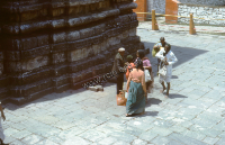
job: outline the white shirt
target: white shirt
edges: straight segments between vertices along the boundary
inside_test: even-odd
[[[162,61],[166,60],[165,59],[165,57],[166,57],[169,64],[170,65],[166,65],[167,71],[167,75],[172,75],[172,65],[178,61],[177,57],[176,57],[172,51],[170,50],[166,56],[163,56],[164,51],[165,52],[164,48],[160,50],[156,55],[156,57],[160,59]]]

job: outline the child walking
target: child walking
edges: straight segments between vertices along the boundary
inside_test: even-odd
[[[166,73],[165,75],[160,74],[160,81],[163,87],[163,90],[161,92],[163,93],[166,89],[164,82],[168,83],[167,84],[167,92],[165,97],[167,98],[169,97],[170,83],[172,75],[172,65],[178,61],[177,58],[171,50],[171,46],[170,44],[166,44],[163,50],[162,48],[156,55],[156,57],[160,59],[162,61],[162,65],[161,68],[165,67]]]

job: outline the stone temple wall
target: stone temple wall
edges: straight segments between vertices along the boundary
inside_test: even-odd
[[[0,20],[0,96],[2,101],[8,101],[19,104],[22,104],[41,97],[46,94],[54,92],[60,92],[69,89],[75,89],[81,87],[83,83],[89,81],[98,75],[110,72],[112,67],[114,57],[119,47],[126,47],[127,53],[135,56],[137,49],[144,49],[144,45],[140,42],[140,38],[136,34],[136,28],[138,25],[136,14],[131,10],[138,6],[131,0],[63,0],[59,1],[53,0],[1,0],[0,5],[0,13],[2,14]]]
[[[221,26],[225,26],[225,20],[213,20],[216,19],[225,19],[225,14],[224,16],[225,11],[225,7],[207,6],[198,6],[194,5],[180,4],[178,10],[178,15],[181,16],[189,17],[191,12],[192,14],[193,12],[193,16],[196,17],[201,18],[205,18],[203,19],[194,19],[194,23],[198,25],[204,25]],[[178,22],[185,24],[189,24],[189,18],[178,18]]]

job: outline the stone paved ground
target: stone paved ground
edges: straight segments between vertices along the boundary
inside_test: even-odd
[[[70,90],[60,94],[52,94],[26,105],[20,107],[7,103],[5,111],[7,121],[0,123],[1,133],[1,137],[4,137],[4,141],[13,145],[60,145],[85,145],[89,144],[94,145],[148,145],[152,144],[157,145],[203,145],[208,144],[225,145],[225,91],[224,65],[225,44],[223,39],[216,39],[212,37],[206,37],[158,33],[160,32],[143,29],[138,29],[138,34],[147,47],[152,48],[153,44],[158,41],[161,36],[164,36],[168,42],[172,44],[172,49],[177,56],[179,61],[174,67],[171,89],[171,95],[169,99],[164,99],[163,95],[159,93],[161,86],[156,81],[154,92],[148,96],[148,102],[145,115],[128,118],[124,117],[126,112],[125,107],[117,106],[115,95],[116,88],[115,84],[107,84],[104,89],[104,92],[94,92],[81,90],[73,91]],[[156,60],[151,58],[152,65],[156,71]]]

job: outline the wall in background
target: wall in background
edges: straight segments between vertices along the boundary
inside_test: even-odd
[[[204,18],[206,19],[194,19],[194,22],[195,24],[204,25],[223,26],[225,26],[225,20],[212,20],[215,19],[225,19],[225,15],[223,15],[225,12],[225,7],[207,6],[196,6],[192,5],[180,4],[178,10],[178,15],[181,16],[189,16],[190,12],[191,14],[192,12],[194,17]],[[184,23],[185,24],[189,24],[189,18],[178,18],[178,22]]]

